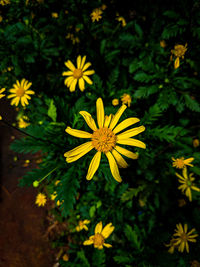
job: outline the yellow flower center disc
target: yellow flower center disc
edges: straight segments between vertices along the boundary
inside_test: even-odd
[[[78,79],[82,77],[82,70],[80,69],[75,69],[73,72],[73,74],[74,78]]]
[[[188,235],[184,233],[183,232],[180,236],[180,239],[184,242],[186,242],[188,239]]]
[[[16,92],[16,96],[21,97],[24,95],[25,91],[23,88],[19,87],[17,91]]]
[[[95,246],[102,246],[104,242],[104,237],[100,234],[98,233],[94,235],[94,237],[93,241]]]
[[[176,166],[179,168],[183,168],[185,164],[184,161],[185,160],[180,159],[176,159]]]
[[[106,153],[112,150],[114,147],[116,143],[116,139],[117,139],[114,133],[110,129],[106,128],[101,128],[99,129],[93,133],[92,138],[92,144],[96,150],[102,152]]]

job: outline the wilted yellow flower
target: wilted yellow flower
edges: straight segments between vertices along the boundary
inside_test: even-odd
[[[90,223],[90,221],[86,219],[87,220],[82,220],[84,221],[80,220],[78,223],[78,226],[76,226],[76,231],[78,231],[78,232],[84,229],[87,231],[88,231],[88,227],[85,225]]]
[[[57,198],[57,193],[55,190],[54,193],[50,195],[51,200],[55,200],[56,196]],[[57,199],[56,205],[59,206],[61,205],[60,201],[58,200]]]
[[[165,48],[167,44],[166,44],[165,40],[161,40],[160,42],[160,46],[163,48]]]
[[[194,190],[200,192],[200,188],[196,187],[193,182],[196,179],[193,177],[193,173],[189,174],[189,178],[187,172],[187,167],[184,167],[182,172],[183,176],[182,176],[177,173],[175,173],[176,175],[179,179],[178,180],[180,184],[181,182],[181,185],[177,188],[180,189],[189,199],[189,201],[192,201],[192,195],[191,190]]]
[[[130,138],[137,135],[145,130],[144,126],[137,127],[126,131],[122,133],[117,134],[126,128],[140,121],[138,118],[130,118],[126,119],[117,125],[118,122],[121,116],[127,107],[126,105],[122,105],[114,116],[105,116],[103,102],[101,98],[98,98],[96,102],[98,129],[95,122],[89,112],[83,111],[78,112],[83,116],[88,126],[93,130],[93,133],[89,133],[84,131],[74,129],[67,127],[65,131],[69,134],[76,137],[90,139],[90,141],[83,144],[65,153],[66,161],[69,163],[76,161],[87,153],[94,148],[97,151],[92,160],[90,164],[86,178],[88,180],[92,179],[99,166],[101,158],[101,153],[105,153],[109,163],[112,175],[116,181],[121,182],[122,180],[120,176],[118,166],[124,168],[128,167],[127,163],[121,155],[124,155],[129,158],[136,159],[138,158],[138,155],[132,152],[117,145],[120,144],[134,146],[146,149],[146,145],[142,142],[136,139]]]
[[[101,7],[102,10],[105,10],[107,7],[104,3]]]
[[[62,258],[64,261],[69,261],[69,255],[65,254],[64,254]]]
[[[59,14],[58,16],[58,13],[54,12],[50,15],[52,15],[52,18],[58,18]]]
[[[36,199],[35,204],[37,204],[40,208],[40,206],[44,206],[46,204],[47,198],[46,200],[46,195],[42,193],[39,193],[36,197]]]
[[[122,27],[124,27],[126,26],[126,19],[125,21],[124,17],[120,16],[116,18],[120,23],[121,21]]]
[[[15,85],[14,83],[13,86],[15,88],[12,88],[8,91],[12,93],[9,96],[8,94],[8,98],[13,98],[11,102],[11,105],[16,105],[17,107],[20,101],[22,105],[23,106],[27,105],[29,104],[28,99],[31,99],[30,95],[34,94],[35,92],[29,89],[32,84],[33,83],[26,81],[28,80],[23,79],[22,78],[21,83],[17,80]]]
[[[10,0],[0,0],[0,5],[4,6],[5,5],[10,4]]]
[[[31,124],[29,123],[22,118],[20,118],[18,122],[19,129],[20,128],[25,128],[29,126]]]
[[[74,36],[74,34],[68,33],[65,38],[68,39],[70,39],[71,40],[73,44],[81,42],[80,41],[80,39],[79,38]]]
[[[199,146],[200,144],[199,139],[194,139],[193,142],[193,147],[195,147],[195,148]]]
[[[132,100],[130,95],[125,93],[125,95],[124,93],[121,97],[122,104],[127,104],[129,108]]]
[[[100,222],[96,225],[95,230],[95,234],[91,236],[90,236],[88,240],[84,241],[83,245],[89,245],[93,244],[94,246],[94,248],[101,249],[103,249],[103,245],[104,246],[108,248],[112,247],[112,245],[105,243],[105,239],[107,239],[111,234],[114,230],[115,227],[111,223],[107,224],[103,229],[102,222]]]
[[[184,157],[179,158],[175,159],[173,156],[172,159],[174,162],[173,161],[172,166],[177,168],[182,169],[187,165],[192,167],[194,166],[190,163],[195,159],[193,157],[186,159],[184,159]]]
[[[80,54],[77,58],[77,68],[75,68],[75,67],[71,61],[69,59],[66,63],[65,61],[66,68],[67,66],[70,70],[71,71],[66,71],[61,74],[64,76],[70,76],[66,78],[64,82],[67,87],[69,87],[70,92],[76,91],[75,90],[75,89],[77,82],[78,82],[80,90],[83,91],[85,90],[85,81],[91,85],[92,84],[93,84],[92,80],[87,76],[95,73],[95,71],[93,70],[87,70],[91,65],[91,63],[89,62],[85,64],[86,56],[84,56],[81,60],[81,58]]]
[[[115,106],[119,105],[119,100],[117,99],[113,99],[112,101],[112,105]]]
[[[92,21],[92,22],[97,21],[99,21],[102,17],[102,13],[103,13],[101,9],[100,8],[96,8],[96,10],[95,8],[91,14],[90,14]]]
[[[1,93],[5,92],[5,88],[1,88],[3,89],[0,89],[0,99],[4,97],[6,95]]]
[[[187,44],[184,45],[186,46],[181,45],[177,44],[179,45],[175,45],[174,47],[175,48],[171,50],[171,54],[175,56],[176,58],[174,64],[174,68],[177,69],[180,65],[180,58],[184,59],[184,56],[187,50]],[[170,60],[172,60],[172,55],[171,58]]]

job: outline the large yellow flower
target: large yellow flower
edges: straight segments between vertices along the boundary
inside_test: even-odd
[[[104,242],[106,238],[108,238],[112,232],[113,232],[115,227],[111,223],[107,224],[103,229],[102,222],[100,222],[96,225],[95,230],[95,234],[89,237],[89,240],[84,241],[83,245],[89,245],[94,244],[94,248],[101,249],[103,249],[103,245],[104,246],[108,248],[112,247],[113,246]]]
[[[96,103],[97,113],[97,120],[99,128],[97,128],[95,121],[89,113],[85,111],[78,112],[83,116],[88,126],[93,130],[93,133],[89,133],[84,131],[74,129],[67,127],[65,131],[69,134],[76,137],[82,138],[91,139],[90,141],[83,144],[65,153],[66,161],[69,163],[76,161],[87,153],[94,148],[96,149],[96,153],[93,158],[89,166],[89,169],[86,178],[87,180],[91,180],[98,168],[100,163],[101,157],[101,153],[105,153],[109,163],[112,175],[116,181],[121,182],[122,180],[120,176],[118,167],[126,168],[128,165],[121,155],[124,155],[129,158],[136,159],[138,158],[137,154],[130,151],[117,145],[120,144],[134,146],[146,149],[146,145],[142,142],[136,139],[130,138],[137,135],[145,130],[144,126],[137,127],[126,131],[122,133],[117,134],[126,128],[140,121],[138,118],[130,118],[126,119],[117,125],[118,122],[122,114],[128,106],[122,105],[118,111],[114,116],[110,115],[105,117],[103,102],[101,98],[98,98]]]
[[[184,224],[184,229],[183,226],[180,224],[182,223],[180,223],[176,225],[177,229],[175,229],[175,232],[173,236],[174,242],[174,246],[177,247],[178,247],[178,251],[183,252],[186,247],[186,250],[189,254],[189,248],[188,241],[191,242],[196,242],[196,239],[195,239],[198,235],[199,234],[194,234],[195,230],[194,228],[189,232],[187,234],[188,228],[187,224]]]
[[[95,73],[95,71],[93,70],[87,70],[91,65],[91,63],[89,62],[85,64],[86,58],[86,56],[84,56],[81,60],[81,58],[80,54],[77,58],[77,65],[76,69],[75,67],[71,61],[69,59],[66,63],[65,61],[66,68],[67,66],[70,70],[71,71],[66,71],[61,74],[64,76],[68,76],[65,80],[64,82],[67,87],[69,87],[70,92],[76,91],[75,90],[75,89],[77,82],[78,82],[80,90],[83,91],[85,90],[85,80],[88,84],[92,84],[93,83],[91,79],[87,76]]]
[[[193,182],[196,179],[193,177],[193,173],[189,174],[189,178],[187,172],[187,168],[185,168],[187,167],[183,168],[183,173],[182,171],[183,176],[182,176],[177,173],[175,173],[176,175],[179,179],[178,180],[180,184],[181,182],[181,185],[177,188],[180,189],[189,199],[189,201],[192,201],[192,195],[191,190],[194,190],[200,192],[200,188],[196,187]]]
[[[15,85],[14,83],[13,86],[15,88],[12,88],[8,91],[12,93],[7,97],[9,98],[13,98],[11,102],[11,106],[12,105],[18,106],[19,102],[21,102],[22,106],[28,105],[30,103],[27,101],[31,99],[30,95],[36,94],[35,93],[35,92],[29,89],[32,84],[33,83],[26,81],[28,80],[23,79],[22,78],[21,83],[17,80]]]

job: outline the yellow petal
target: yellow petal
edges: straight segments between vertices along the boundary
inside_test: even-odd
[[[183,172],[183,177],[186,179],[188,179],[187,170],[187,168],[186,165],[183,169],[182,174]]]
[[[11,94],[7,96],[8,100],[10,98],[16,97],[16,94]]]
[[[32,83],[27,81],[26,82],[24,86],[25,91],[29,89],[31,87]]]
[[[99,233],[100,234],[102,230],[102,221],[101,221],[96,225],[95,230],[95,234]]]
[[[69,59],[66,63],[65,61],[65,65],[72,71],[76,70],[75,69],[75,66],[73,64]]]
[[[31,95],[35,94],[35,92],[31,90],[28,90],[27,89],[26,94],[31,94]]]
[[[65,79],[64,84],[68,87],[69,87],[74,79],[73,75],[72,77],[69,77]]]
[[[80,69],[81,63],[81,58],[80,54],[77,58],[77,69]]]
[[[89,62],[87,63],[86,63],[82,69],[82,71],[84,71],[90,67],[91,65],[91,63]]]
[[[112,153],[113,155],[116,160],[119,167],[123,168],[127,168],[128,166],[127,162],[126,162],[122,156],[114,149],[113,148]]]
[[[139,126],[141,127],[137,127],[126,131],[125,132],[118,135],[117,136],[117,140],[126,139],[137,135],[145,130],[145,127],[143,126]]]
[[[101,158],[101,153],[99,150],[94,156],[89,166],[88,172],[86,178],[87,180],[91,180],[93,177],[99,166]]]
[[[24,87],[24,84],[26,80],[23,78],[21,81],[21,87]]]
[[[93,146],[91,145],[90,144],[87,148],[78,154],[73,156],[70,156],[66,158],[66,161],[69,163],[73,162],[77,160],[93,149]]]
[[[79,81],[79,87],[81,91],[84,91],[85,89],[85,83],[83,78],[80,78]]]
[[[85,55],[82,59],[82,60],[81,64],[80,69],[82,69],[85,63],[86,57]]]
[[[116,127],[113,131],[115,134],[119,132],[132,125],[133,124],[134,124],[140,121],[138,118],[130,118],[126,119],[116,126]]]
[[[92,136],[93,135],[89,133],[84,131],[73,129],[71,127],[67,127],[65,131],[69,134],[76,137],[81,138],[91,138]]]
[[[115,115],[112,119],[111,123],[109,127],[111,130],[115,127],[119,120],[121,116],[127,107],[126,105],[122,105],[119,109]]]
[[[177,57],[174,63],[174,69],[177,69],[180,65],[180,61],[179,57]]]
[[[137,159],[138,157],[138,155],[137,154],[130,151],[126,149],[119,146],[115,146],[115,148],[118,152],[127,157],[133,159]]]
[[[73,74],[73,72],[71,71],[66,71],[62,73],[62,76],[72,76]]]
[[[87,75],[86,76],[94,74],[96,72],[93,70],[90,70],[83,72],[83,75]]]
[[[187,253],[189,253],[189,246],[187,240],[185,244]]]
[[[188,228],[187,224],[184,224],[184,232],[187,233]]]
[[[64,155],[66,157],[71,157],[79,154],[80,153],[81,153],[86,149],[92,145],[92,144],[91,140],[90,142],[85,142],[87,143],[82,144],[79,146],[71,150],[66,152]]]
[[[111,223],[110,223],[106,225],[103,229],[101,233],[105,239],[109,237],[112,232],[114,231],[115,227],[111,225],[113,224]]]
[[[101,98],[98,98],[96,102],[97,118],[97,120],[99,128],[102,128],[104,125],[104,109],[103,102]]]
[[[108,117],[106,114],[105,118],[104,127],[108,128],[111,120],[112,119],[112,115],[111,113]]]
[[[84,75],[83,74],[83,78],[88,84],[92,85],[93,84],[92,80],[88,77]]]
[[[98,130],[97,129],[97,128],[96,124],[94,120],[90,114],[91,113],[89,113],[85,111],[80,111],[79,114],[81,114],[85,120],[88,126],[94,131]]]
[[[11,105],[15,105],[16,101],[19,101],[17,99],[19,98],[16,97],[12,99],[11,104]]]
[[[93,240],[87,240],[83,242],[83,245],[89,245],[93,244]]]
[[[16,89],[10,89],[9,92],[12,93],[16,94]],[[1,92],[0,91],[0,93],[1,93]]]
[[[146,147],[146,146],[143,142],[136,139],[130,138],[126,138],[128,139],[118,140],[117,139],[117,143],[127,145],[139,147],[145,149]]]
[[[75,90],[76,85],[77,83],[77,79],[74,79],[71,84],[69,90],[71,91],[69,92],[74,92]]]
[[[189,166],[194,167],[192,166],[194,165],[190,164],[194,159],[192,156],[191,158],[185,159],[184,162],[186,164]]]
[[[116,181],[121,182],[122,180],[120,176],[118,167],[116,162],[112,154],[110,153],[112,152],[107,152],[106,155],[108,159],[110,168],[111,170],[111,172],[113,176]]]
[[[104,246],[108,248],[111,248],[112,246],[112,245],[105,243],[103,243]]]

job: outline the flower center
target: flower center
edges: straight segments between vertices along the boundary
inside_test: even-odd
[[[188,238],[187,234],[183,233],[180,235],[180,239],[184,242],[185,242],[189,239]]]
[[[78,79],[82,77],[82,73],[83,74],[81,69],[75,69],[73,72],[73,74],[74,78]]]
[[[187,183],[188,187],[191,187],[192,186],[192,182],[188,180]]]
[[[184,160],[182,159],[177,159],[176,162],[178,168],[183,168],[185,165]]]
[[[94,235],[94,237],[93,241],[95,246],[102,246],[104,242],[104,237],[100,234],[98,233]]]
[[[16,96],[21,97],[24,95],[25,91],[22,87],[19,87],[17,91],[16,92]]]
[[[115,146],[117,138],[116,137],[114,133],[110,129],[106,128],[101,128],[99,129],[93,133],[92,138],[92,144],[96,150],[102,152],[106,153],[112,150]]]

